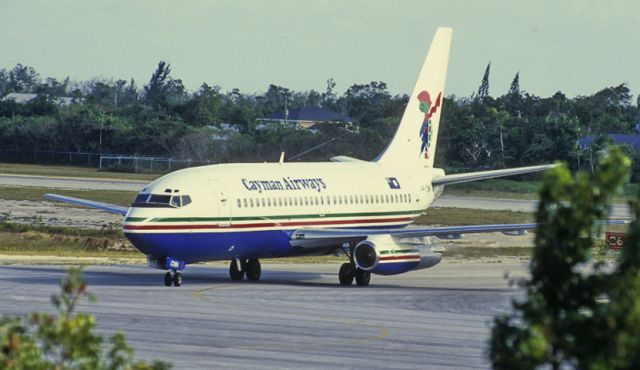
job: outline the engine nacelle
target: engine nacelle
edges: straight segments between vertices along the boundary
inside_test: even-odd
[[[361,269],[375,274],[386,275],[393,275],[403,273],[412,270],[424,269],[434,266],[440,262],[442,257],[441,253],[434,252],[428,240],[421,238],[417,242],[413,239],[397,240],[389,235],[374,235],[356,245],[353,252],[354,261],[357,267]]]

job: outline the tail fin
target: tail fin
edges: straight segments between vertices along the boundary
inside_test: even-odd
[[[423,164],[428,167],[433,167],[442,102],[444,95],[444,89],[452,32],[452,28],[438,28],[419,76],[397,130],[391,142],[385,150],[378,158],[378,162],[391,163],[406,163],[412,160]]]

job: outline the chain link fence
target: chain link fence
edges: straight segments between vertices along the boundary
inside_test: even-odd
[[[99,166],[100,170],[123,172],[148,173],[168,173],[179,169],[202,165],[213,164],[209,161],[180,160],[164,157],[142,156],[108,155],[104,155],[100,157]]]

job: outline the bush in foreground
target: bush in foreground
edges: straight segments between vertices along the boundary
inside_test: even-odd
[[[145,370],[158,369],[170,369],[170,364],[157,361],[150,363],[135,360],[133,350],[128,346],[123,333],[116,333],[109,340],[103,352],[104,339],[95,333],[95,319],[92,315],[74,312],[82,299],[93,301],[94,297],[87,292],[87,287],[81,276],[81,268],[71,268],[61,282],[61,292],[52,296],[52,301],[57,310],[57,314],[32,313],[22,317],[3,317],[0,321],[0,368],[5,369],[106,369],[112,370],[127,369]]]
[[[522,283],[525,288],[525,299],[513,303],[513,313],[497,317],[493,324],[489,355],[495,369],[529,369],[540,368],[563,369],[640,369],[640,250],[640,210],[637,199],[633,205],[635,219],[630,226],[627,240],[614,268],[593,260],[592,253],[594,242],[592,235],[597,235],[600,227],[595,221],[607,218],[612,197],[619,192],[629,175],[630,160],[619,150],[613,149],[600,161],[598,170],[592,175],[582,172],[573,177],[566,167],[557,167],[547,173],[540,193],[541,199],[535,220],[540,224],[536,231],[535,246],[530,266],[531,277]]]

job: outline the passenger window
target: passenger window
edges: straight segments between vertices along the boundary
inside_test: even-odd
[[[256,207],[260,207],[260,199],[258,198],[256,198]]]
[[[250,203],[250,206],[253,207],[254,207],[254,205],[253,198],[251,198],[249,199]]]
[[[247,199],[245,198],[243,200],[244,206],[246,209],[247,205]]]
[[[242,207],[241,202],[241,200],[240,199],[236,199],[237,201],[237,207],[240,208]]]

